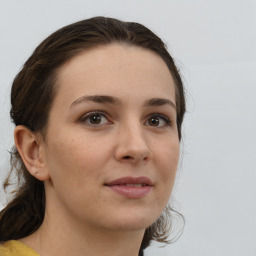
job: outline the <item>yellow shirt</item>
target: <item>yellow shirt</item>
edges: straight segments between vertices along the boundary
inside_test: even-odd
[[[23,243],[20,242],[15,240],[12,240],[5,242],[2,244],[0,244],[0,256],[39,256],[39,254],[37,253],[32,249]]]

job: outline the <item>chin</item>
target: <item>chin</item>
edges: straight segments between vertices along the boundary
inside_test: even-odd
[[[114,222],[112,226],[114,228],[113,229],[121,231],[121,230],[125,231],[133,231],[144,230],[153,224],[157,219],[160,215],[160,213],[158,214],[142,213],[144,212],[137,213],[137,214],[131,211],[132,212],[128,212],[129,214],[126,213],[124,217],[124,215],[119,215],[118,217],[114,218]]]

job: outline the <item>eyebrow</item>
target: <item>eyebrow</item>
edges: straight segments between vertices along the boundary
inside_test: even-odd
[[[100,95],[94,95],[90,96],[83,96],[79,98],[72,103],[70,107],[74,106],[75,105],[79,104],[83,102],[88,102],[103,103],[109,103],[115,105],[121,105],[121,101],[117,98],[112,96]]]
[[[163,98],[153,98],[148,100],[147,100],[144,105],[147,106],[158,106],[169,105],[173,107],[175,110],[176,108],[175,104],[171,100]]]
[[[107,103],[115,105],[121,105],[122,103],[123,102],[119,99],[115,97],[106,95],[92,95],[88,96],[83,96],[74,101],[71,105],[70,108],[81,103],[86,102],[91,102],[100,103],[102,104]],[[176,109],[176,107],[174,103],[171,100],[163,98],[154,98],[147,100],[144,104],[144,106],[150,107],[151,106],[158,106],[169,105]]]

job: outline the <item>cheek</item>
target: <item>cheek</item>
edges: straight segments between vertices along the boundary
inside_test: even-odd
[[[179,143],[178,139],[168,139],[163,142],[164,143],[159,144],[157,151],[156,149],[157,154],[158,162],[163,165],[163,173],[168,176],[169,174],[170,176],[170,172],[176,172],[177,164],[178,166],[179,156],[179,149],[180,151]]]
[[[104,163],[106,163],[108,149],[104,148],[104,144],[98,144],[88,138],[84,139],[79,136],[64,136],[67,138],[63,144],[62,137],[60,135],[53,140],[49,146],[48,159],[49,166],[48,167],[50,174],[52,186],[52,189],[49,190],[54,199],[56,197],[58,203],[70,212],[74,213],[72,209],[76,209],[77,213],[75,214],[79,214],[82,212],[89,212],[92,207],[92,203],[94,201],[96,205],[102,197],[101,190],[102,192],[102,185],[104,182]]]
[[[92,180],[101,180],[102,170],[102,164],[108,156],[109,151],[105,146],[104,148],[104,143],[99,144],[91,139],[89,138],[79,136],[72,134],[59,134],[50,143],[48,149],[47,159],[49,172],[53,183],[57,183],[57,182],[61,185],[70,187],[70,189],[84,186],[86,184],[90,184]]]
[[[174,140],[170,141],[167,140],[167,142],[163,143],[160,148],[158,148],[157,152],[156,161],[158,165],[158,169],[160,182],[159,184],[163,184],[158,188],[161,190],[161,196],[166,195],[168,198],[170,195],[174,184],[179,158],[179,142],[178,140]]]

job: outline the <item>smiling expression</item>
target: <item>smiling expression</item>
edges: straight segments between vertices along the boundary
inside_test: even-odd
[[[56,84],[57,94],[50,111],[44,147],[47,167],[50,178],[46,183],[46,190],[47,206],[49,211],[54,208],[59,217],[63,216],[67,219],[102,229],[135,230],[141,230],[151,225],[159,216],[165,207],[172,191],[179,155],[179,142],[176,122],[175,93],[175,86],[171,75],[164,61],[153,52],[137,47],[118,44],[105,45],[86,51],[75,57],[60,68]]]

